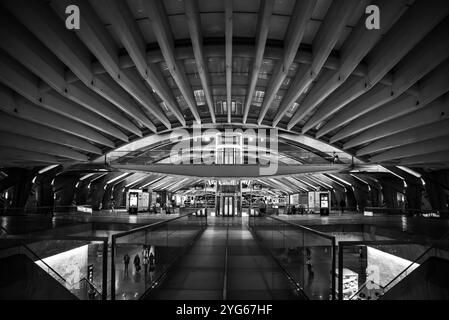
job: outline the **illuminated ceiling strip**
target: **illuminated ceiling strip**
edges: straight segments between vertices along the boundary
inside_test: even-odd
[[[121,175],[106,182],[106,186],[107,185],[120,179],[128,175],[130,173],[125,173],[121,174]]]
[[[38,174],[42,174],[59,166],[59,164],[54,164],[56,165],[51,165],[42,169],[38,171]]]
[[[415,171],[403,166],[395,166],[398,168],[401,170],[402,170],[418,178],[421,178],[422,176],[421,174]]]
[[[337,177],[334,175],[329,173],[328,175],[339,181],[348,186],[351,186],[352,188],[352,184],[342,179]]]
[[[317,177],[310,175],[306,175],[306,177],[313,181],[314,181],[318,184],[325,187],[326,188],[333,189],[333,186],[328,184],[322,180]]]
[[[159,188],[159,187],[164,185],[165,184],[169,181],[170,181],[168,177],[162,177],[164,178],[160,180],[155,184],[154,184],[152,188],[155,189]]]
[[[294,179],[295,179],[307,186],[311,187],[311,188],[316,190],[320,188],[312,185],[313,184],[308,183],[305,181],[297,177],[294,177]]]
[[[94,173],[89,173],[91,174],[84,175],[84,176],[80,178],[80,181],[82,181],[96,174]]]
[[[152,184],[157,182],[163,179],[165,177],[163,176],[161,177],[155,178],[155,179],[142,186],[141,188],[145,188]]]
[[[186,181],[187,180],[189,179],[185,178],[171,186],[172,187],[168,188],[168,190],[173,192],[174,190],[175,192],[176,188],[181,187],[183,183],[184,184]]]
[[[340,183],[331,177],[327,177],[331,180],[332,180],[332,182],[336,184],[345,189],[346,189],[346,186],[345,185]]]
[[[401,179],[401,180],[405,180],[406,179],[397,174],[386,168],[387,172],[388,172],[397,177]]]
[[[369,186],[369,183],[353,174],[350,174],[352,177],[356,179]]]
[[[284,179],[285,179],[297,187],[303,190],[308,192],[309,190],[298,184],[300,183],[305,184],[303,185],[308,186],[315,190],[316,188],[305,183],[299,179],[298,178],[288,177],[284,177]]]
[[[131,186],[136,184],[138,182],[148,177],[149,176],[144,176],[142,177],[137,179],[131,182],[124,187],[127,188]]]
[[[102,174],[101,174],[97,177],[96,177],[89,182],[91,183],[97,180],[106,175],[108,174],[106,173]]]

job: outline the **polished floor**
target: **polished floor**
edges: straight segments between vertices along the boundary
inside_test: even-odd
[[[217,300],[228,299],[232,300],[247,299],[299,299],[290,283],[276,263],[255,240],[247,227],[247,218],[209,218],[208,227],[190,249],[170,270],[165,280],[147,296],[148,299],[203,300]]]
[[[175,266],[169,270],[164,281],[147,295],[147,299],[298,299],[290,283],[272,258],[253,237],[248,228],[248,217],[225,218],[221,217],[208,217],[208,227],[190,249],[178,259]],[[132,225],[147,224],[176,217],[178,215],[152,214],[142,214],[131,216],[124,212],[113,213],[104,211],[98,214],[58,214],[53,217],[15,216],[6,216],[0,217],[1,226],[7,229],[10,234],[19,234],[63,227],[81,223],[104,222],[114,222]],[[388,227],[411,233],[419,233],[434,238],[439,238],[449,230],[449,221],[444,219],[398,216],[376,216],[372,217],[354,213],[339,214],[334,213],[327,217],[316,215],[292,216],[280,215],[276,218],[304,225],[349,224],[368,224]],[[312,249],[312,259],[314,267],[314,276],[310,277],[304,266],[304,258],[299,250],[285,245],[272,250],[278,260],[284,259],[287,271],[297,279],[300,279],[301,285],[308,296],[313,299],[327,299],[329,292],[329,263],[327,247]],[[129,274],[125,275],[121,261],[123,253],[118,253],[118,267],[116,277],[117,299],[136,299],[144,292],[148,290],[152,281],[162,274],[172,257],[178,255],[176,246],[169,247],[154,243],[158,254],[158,264],[153,272],[137,272],[131,263],[129,267]],[[186,239],[192,238],[192,234],[174,234],[169,238],[176,242],[181,243]],[[130,256],[133,257],[141,251],[141,246],[129,247]],[[96,274],[96,282],[100,286],[101,279],[100,274]],[[98,258],[98,265],[95,269],[100,271],[102,260]],[[108,264],[108,275],[110,275],[110,265]]]

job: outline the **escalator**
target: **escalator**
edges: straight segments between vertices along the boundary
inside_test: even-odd
[[[217,218],[213,224],[208,227],[190,249],[169,271],[164,279],[153,289],[144,294],[143,299],[202,300],[235,300],[260,299],[264,300],[283,299],[301,299],[301,296],[297,295],[292,285],[271,256],[266,253],[257,241],[253,237],[241,218]]]
[[[11,300],[32,300],[36,299],[41,300],[75,300],[78,298],[56,280],[24,254],[17,254],[0,259],[0,300],[6,299]]]
[[[92,282],[85,278],[74,278],[72,282],[68,281],[37,255],[35,251],[23,241],[14,239],[6,239],[10,234],[5,228],[0,227],[6,237],[0,242],[0,300],[6,299],[9,300],[32,300],[36,299],[41,300],[100,300],[102,295]]]
[[[422,264],[383,295],[379,300],[449,300],[449,275],[447,272],[449,269],[449,260],[437,257],[430,257]]]

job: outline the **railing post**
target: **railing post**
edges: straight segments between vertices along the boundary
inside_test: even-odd
[[[108,243],[108,239],[107,239],[103,241],[103,267],[102,265],[103,271],[103,277],[102,282],[103,280],[102,291],[102,300],[107,300],[107,271]],[[112,250],[111,253],[112,255]]]
[[[340,242],[338,248],[338,256],[339,254],[338,265],[339,269],[338,276],[338,294],[339,300],[343,300],[343,247],[344,247],[343,243]]]
[[[332,240],[332,270],[331,274],[332,278],[332,300],[336,300],[336,258],[336,241],[335,236]]]
[[[111,300],[115,300],[115,272],[116,274],[115,265],[115,250],[116,240],[115,235],[112,235],[111,240]]]

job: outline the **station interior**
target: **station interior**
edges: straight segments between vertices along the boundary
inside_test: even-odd
[[[0,5],[0,299],[93,300],[449,300],[449,27],[449,1],[441,0],[1,0]]]

